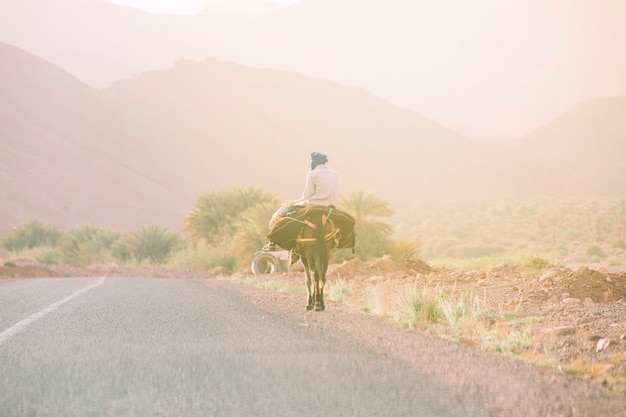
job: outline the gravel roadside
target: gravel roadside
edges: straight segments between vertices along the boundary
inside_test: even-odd
[[[461,401],[468,395],[481,398],[491,416],[540,416],[545,417],[626,416],[626,397],[619,394],[611,394],[598,383],[530,366],[518,361],[482,352],[476,348],[432,336],[423,332],[397,327],[385,320],[362,312],[348,306],[327,301],[326,312],[308,312],[303,308],[303,296],[270,291],[229,281],[210,279],[205,281],[207,286],[217,286],[232,292],[248,302],[265,310],[270,314],[287,316],[301,325],[322,329],[336,335],[349,338],[374,350],[399,360],[448,386],[450,401]]]

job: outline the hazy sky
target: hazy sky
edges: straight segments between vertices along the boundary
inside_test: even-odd
[[[156,0],[93,0],[93,4],[103,1],[140,9],[151,13],[192,14],[207,10],[211,25],[188,24],[177,26],[177,36],[164,35],[166,19],[142,17],[143,26],[124,16],[124,9],[114,13],[119,28],[108,36],[99,28],[108,26],[100,17],[86,16],[95,27],[91,30],[62,8],[49,6],[45,13],[33,15],[28,2],[0,0],[0,40],[20,47],[60,66],[94,87],[103,88],[116,80],[133,77],[150,70],[170,68],[177,60],[213,58],[255,68],[269,68],[330,80],[348,86],[362,88],[396,105],[407,108],[471,137],[518,137],[549,122],[580,103],[598,98],[626,94],[626,0],[430,0]],[[254,25],[248,24],[250,16],[225,16],[218,13],[262,13],[282,7],[279,3],[287,5],[281,12],[256,16]],[[153,45],[154,38],[169,39],[162,47]],[[25,30],[26,22],[39,30]],[[135,48],[146,47],[139,55]]]
[[[201,10],[204,5],[212,1],[225,1],[223,0],[105,0],[105,1],[139,9],[153,13],[180,14],[194,14]],[[294,4],[300,0],[262,0],[264,1],[282,4]]]

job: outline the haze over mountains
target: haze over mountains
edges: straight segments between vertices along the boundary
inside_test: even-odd
[[[331,166],[339,171],[342,191],[361,189],[374,192],[399,211],[411,208],[438,209],[506,198],[624,196],[626,191],[626,89],[619,89],[626,76],[615,76],[625,59],[624,53],[614,54],[611,64],[606,59],[626,38],[616,38],[609,45],[602,40],[623,30],[609,25],[583,39],[572,35],[541,38],[551,48],[534,52],[551,62],[546,67],[532,62],[535,77],[505,70],[519,59],[527,60],[537,35],[517,27],[517,52],[495,48],[494,72],[481,75],[489,84],[474,84],[466,79],[483,64],[455,56],[462,48],[443,35],[449,28],[442,23],[459,20],[448,2],[394,2],[394,7],[375,1],[302,0],[297,5],[246,15],[217,12],[217,1],[200,16],[163,16],[150,14],[96,0],[0,0],[0,234],[30,218],[39,218],[65,228],[87,223],[125,230],[152,223],[178,230],[184,214],[202,193],[248,185],[264,188],[287,200],[297,198],[302,190],[311,150],[329,154]],[[503,103],[518,107],[520,97],[530,100],[538,91],[550,113],[563,106],[547,123],[535,125],[515,140],[500,141],[471,139],[451,126],[398,103],[393,94],[407,95],[435,114],[439,110],[462,113],[479,124],[482,104],[516,117]],[[584,2],[573,2],[562,23],[606,18],[613,23],[624,3],[607,1],[607,9],[582,17]],[[500,15],[499,28],[485,20],[483,38],[504,33],[517,6],[508,9],[487,1],[478,3]],[[431,23],[422,15],[414,20],[416,6],[439,18]],[[437,59],[414,48],[437,44]],[[451,84],[428,83],[439,69]],[[539,6],[532,2],[520,17],[524,23]],[[384,96],[385,86],[398,83],[397,91]],[[562,65],[574,65],[569,73],[561,72]],[[493,83],[491,93],[478,87]],[[388,43],[374,43],[374,37],[388,39]],[[511,124],[494,116],[493,123]],[[475,22],[479,15],[469,14],[468,19]],[[351,10],[351,20],[340,20]]]
[[[272,12],[254,15],[211,13],[194,16],[168,16],[151,14],[97,0],[1,0],[0,5],[0,40],[19,47],[60,66],[90,85],[101,88],[118,79],[137,76],[148,70],[168,68],[181,58],[196,59],[215,58],[255,67],[283,69],[363,88],[400,106],[409,108],[469,136],[519,136],[549,121],[578,103],[602,97],[626,94],[626,2],[618,0],[555,0],[551,1],[479,0],[470,2],[411,0],[304,0]],[[264,2],[232,1],[241,10]],[[207,2],[208,10],[219,5],[224,3]]]
[[[135,140],[135,133],[114,102],[62,70],[16,48],[0,43],[0,118],[0,230],[4,231],[29,219],[38,218],[66,227],[89,223],[112,227],[136,227],[141,219],[147,223],[172,224],[185,208],[180,201],[187,197],[171,184],[177,179],[166,172],[167,166],[155,165],[151,147],[137,148],[142,144]]]
[[[308,166],[308,153],[315,148],[329,154],[330,164],[341,173],[342,190],[365,189],[391,202],[396,209],[445,207],[449,204],[475,203],[503,197],[621,195],[626,188],[624,171],[626,96],[583,104],[520,141],[502,143],[469,140],[413,112],[399,108],[363,90],[281,71],[249,68],[215,60],[178,62],[172,69],[149,72],[137,78],[120,81],[103,90],[92,89],[59,68],[14,47],[0,43],[0,165],[0,231],[32,218],[42,218],[66,228],[86,223],[116,228],[136,228],[143,224],[156,224],[178,229],[183,216],[201,193],[246,185],[265,188],[288,200],[300,196]]]

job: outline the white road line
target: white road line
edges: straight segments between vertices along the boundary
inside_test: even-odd
[[[61,300],[50,305],[43,310],[30,316],[4,331],[0,335],[0,345],[1,345],[13,336],[23,330],[29,325],[54,311],[64,304],[82,295],[86,292],[103,284],[105,280],[105,277],[101,277],[96,283],[87,287],[80,289],[69,296]]]

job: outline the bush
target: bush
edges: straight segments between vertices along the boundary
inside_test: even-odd
[[[236,232],[235,223],[242,213],[256,205],[270,204],[276,208],[279,200],[272,194],[261,189],[250,187],[242,187],[201,195],[183,220],[183,228],[195,243],[203,239],[211,243],[221,243],[229,241]],[[270,214],[263,221],[265,228],[269,220]]]
[[[121,237],[121,233],[103,229],[89,225],[85,225],[66,233],[59,243],[59,248],[60,258],[63,264],[80,267],[89,265],[95,263],[104,263],[113,261],[112,249],[111,249]]]
[[[421,248],[421,243],[414,240],[395,240],[390,242],[389,249],[389,254],[391,258],[397,261],[410,260],[417,259]]]
[[[163,263],[179,243],[179,239],[177,235],[166,230],[168,229],[160,229],[156,226],[152,225],[150,226],[144,226],[138,231],[131,233],[124,241],[128,253],[136,260],[141,262],[147,259],[154,264],[158,265]]]
[[[588,247],[586,252],[587,256],[594,258],[604,258],[607,256],[606,255],[601,248],[597,245],[592,245]]]
[[[524,270],[530,275],[534,276],[540,273],[546,267],[550,266],[550,262],[542,258],[532,258],[531,261],[524,265]]]
[[[355,259],[356,255],[352,253],[352,250],[346,249],[336,249],[331,252],[331,256],[329,262],[331,264],[338,264]]]
[[[343,303],[346,296],[352,292],[352,284],[347,282],[343,279],[339,279],[329,284],[326,290],[328,299],[329,299],[338,303]]]
[[[167,265],[173,268],[182,269],[186,269],[205,270],[209,271],[217,267],[224,267],[232,271],[235,266],[236,260],[230,251],[222,246],[212,246],[202,240],[196,243],[189,242],[181,249],[171,255],[168,261]]]
[[[376,230],[365,225],[361,224],[359,228],[357,224],[356,235],[356,240],[355,253],[356,257],[364,261],[368,261],[372,259],[381,257],[389,252],[390,241],[386,232]]]
[[[45,224],[39,220],[30,220],[24,224],[21,228],[15,230],[6,238],[2,242],[2,247],[10,251],[19,251],[25,249],[30,249],[44,245],[51,246],[57,245],[63,234],[60,230]]]
[[[433,325],[438,324],[444,319],[444,312],[441,304],[446,301],[447,296],[441,289],[431,290],[424,288],[420,294],[414,288],[406,294],[406,309],[403,314],[404,318],[400,320],[404,322],[410,327],[423,330]]]
[[[57,265],[59,262],[59,256],[58,252],[55,248],[45,247],[34,255],[34,259],[38,262],[45,265]]]

